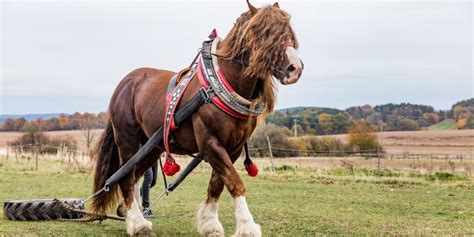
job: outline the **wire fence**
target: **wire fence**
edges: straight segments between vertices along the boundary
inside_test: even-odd
[[[378,152],[377,150],[343,151],[338,150],[328,151],[315,150],[291,149],[280,147],[272,147],[270,141],[267,146],[249,149],[252,157],[259,157],[271,162],[271,170],[275,169],[274,160],[281,165],[285,162],[290,163],[294,160],[300,162],[304,157],[306,166],[312,162],[319,165],[323,164],[328,157],[334,167],[339,166],[333,161],[342,160],[353,160],[359,158],[367,161],[363,164],[368,167],[378,169],[390,166],[390,162],[394,163],[401,162],[407,164],[412,169],[417,169],[420,167],[428,167],[432,170],[436,169],[441,170],[452,170],[453,172],[462,168],[461,172],[471,174],[471,170],[474,170],[474,161],[472,153],[425,153],[403,152]],[[83,169],[90,164],[90,152],[83,150],[69,148],[65,145],[56,146],[41,144],[24,144],[20,145],[8,145],[5,150],[0,150],[0,154],[7,160],[11,159],[18,160],[26,159],[29,160],[34,159],[34,169],[38,171],[39,161],[44,160],[53,160],[60,161],[65,165],[78,167]],[[286,152],[292,156],[285,157],[272,157],[278,151],[280,155]],[[465,164],[468,166],[462,167],[455,164]],[[260,156],[258,154],[269,154]]]
[[[64,143],[59,146],[54,146],[46,144],[31,144],[11,145],[7,145],[5,150],[0,151],[0,155],[4,156],[6,160],[12,159],[19,160],[25,159],[29,160],[34,159],[35,161],[35,170],[39,170],[39,160],[53,160],[60,161],[66,164],[71,165],[76,165],[82,168],[86,164],[90,163],[90,151],[80,150],[76,149],[72,149],[65,145]]]

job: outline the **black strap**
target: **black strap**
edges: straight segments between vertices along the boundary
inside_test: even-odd
[[[248,147],[248,143],[246,142],[245,141],[244,146],[245,156],[244,165],[249,165],[253,163],[250,158]]]

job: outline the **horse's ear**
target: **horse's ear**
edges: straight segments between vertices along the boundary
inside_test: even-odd
[[[279,4],[277,3],[279,2],[275,2],[272,7],[279,8],[280,8]]]
[[[255,15],[257,12],[257,8],[254,7],[249,1],[250,0],[247,0],[247,2],[249,10],[251,16]]]

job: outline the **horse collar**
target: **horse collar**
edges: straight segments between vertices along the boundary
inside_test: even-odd
[[[242,119],[246,119],[260,115],[265,109],[266,105],[263,103],[254,104],[250,101],[237,94],[225,77],[218,64],[217,55],[216,57],[217,46],[220,41],[219,37],[211,37],[211,40],[205,41],[204,40],[202,49],[201,56],[198,60],[197,72],[201,86],[208,90],[209,86],[216,94],[210,99],[216,106],[231,116]]]

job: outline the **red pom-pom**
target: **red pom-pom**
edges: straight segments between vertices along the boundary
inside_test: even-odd
[[[258,169],[257,165],[253,163],[249,164],[244,166],[246,167],[245,168],[249,176],[255,177],[258,173],[259,170]]]
[[[163,167],[163,172],[168,176],[172,176],[178,172],[179,172],[180,168],[180,166],[175,162],[171,163],[170,161],[166,161]]]

